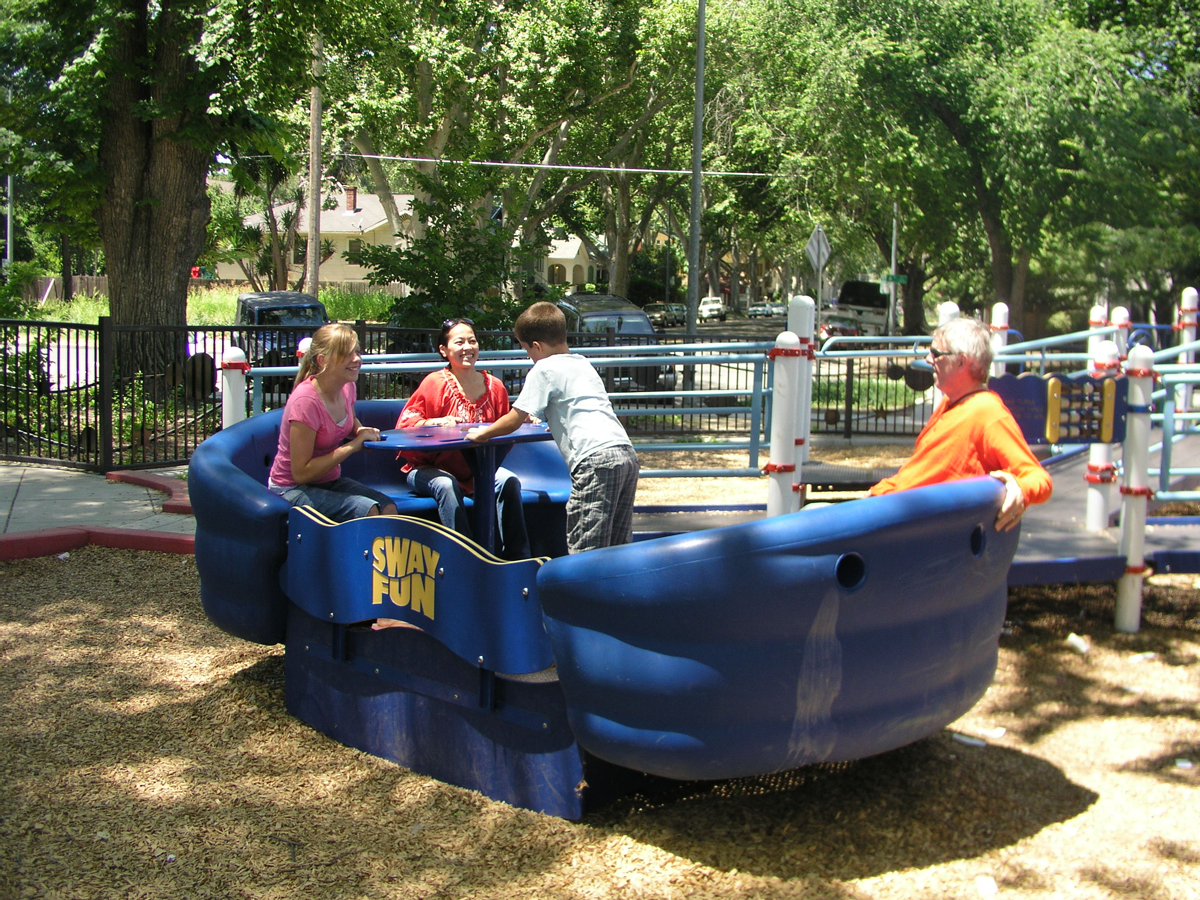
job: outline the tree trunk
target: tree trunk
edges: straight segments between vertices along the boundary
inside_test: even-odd
[[[925,320],[924,299],[925,292],[924,283],[926,275],[924,268],[920,261],[913,259],[908,259],[898,264],[898,268],[906,277],[906,283],[902,287],[902,303],[904,320],[902,333],[906,335],[919,335],[929,333]]]
[[[609,217],[609,251],[611,262],[609,277],[609,291],[623,297],[628,297],[629,277],[629,248],[632,232],[631,219],[630,176],[624,173],[614,173],[610,177],[609,201],[611,205],[611,213]]]
[[[64,234],[61,238],[61,261],[62,301],[69,304],[73,298],[73,272],[71,246],[69,237]]]
[[[373,139],[366,129],[361,129],[351,142],[363,157],[369,174],[375,187],[375,193],[380,202],[389,225],[393,246],[398,246],[401,242],[402,226],[401,217],[395,202],[393,189],[378,156]]]
[[[147,120],[144,111],[198,72],[195,60],[188,54],[200,27],[173,7],[172,0],[160,1],[152,53],[148,0],[133,0],[129,15],[113,27],[114,67],[108,75],[106,121],[99,145],[99,164],[108,182],[98,219],[108,270],[110,308],[114,324],[185,325],[189,270],[203,249],[211,206],[205,189],[212,154],[178,138],[192,112],[185,111]],[[120,356],[123,371],[158,371],[180,354],[182,341],[166,340],[146,343],[130,357]],[[149,74],[137,78],[149,63]]]

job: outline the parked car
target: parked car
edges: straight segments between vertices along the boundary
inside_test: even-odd
[[[767,305],[769,306],[773,315],[788,315],[788,305],[783,302],[769,302]]]
[[[570,342],[576,346],[605,346],[611,329],[615,345],[659,343],[654,327],[646,313],[626,298],[613,294],[578,292],[557,302],[567,318],[567,333],[575,335]],[[605,367],[600,371],[613,391],[640,391],[673,390],[676,382],[675,367],[667,366],[623,367]]]
[[[710,296],[702,299],[699,304],[697,316],[699,321],[707,321],[713,319],[717,319],[722,322],[726,320],[727,312],[723,299],[715,296]]]
[[[675,313],[676,323],[680,325],[686,324],[687,320],[687,307],[683,304],[669,304],[670,309]]]
[[[750,305],[747,311],[747,315],[751,318],[764,317],[770,317],[774,314],[771,309],[770,304],[763,302]]]
[[[822,345],[831,337],[840,336],[860,336],[860,331],[858,323],[853,317],[833,315],[825,315],[821,322],[818,333],[819,340]]]
[[[238,296],[235,325],[257,327],[234,339],[234,343],[245,351],[251,366],[288,366],[297,364],[296,346],[302,338],[309,336],[319,327],[330,322],[324,305],[310,294],[293,291],[244,292]]]
[[[643,309],[652,324],[661,327],[668,327],[680,324],[680,320],[672,307],[665,303],[658,302],[647,304]]]

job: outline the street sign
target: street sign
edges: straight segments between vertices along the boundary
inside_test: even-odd
[[[809,260],[815,270],[821,273],[831,253],[831,247],[822,226],[818,224],[814,229],[806,246],[805,250]]]
[[[883,283],[907,284],[907,276],[899,274],[894,275],[892,274],[883,274]]]

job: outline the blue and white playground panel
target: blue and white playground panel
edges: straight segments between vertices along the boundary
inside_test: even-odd
[[[862,758],[919,740],[958,718],[977,702],[993,678],[1006,602],[1006,578],[1019,536],[992,528],[1004,489],[987,477],[699,532],[667,536],[573,556],[564,555],[568,472],[552,443],[517,445],[503,463],[521,478],[535,559],[506,563],[437,523],[432,501],[410,495],[390,454],[365,452],[351,456],[344,471],[395,496],[402,515],[334,524],[308,509],[294,509],[264,488],[282,414],[252,417],[207,440],[194,454],[188,483],[197,520],[196,556],[205,611],[225,631],[252,641],[286,644],[286,698],[289,711],[338,741],[514,805],[573,819],[646,774],[679,779],[713,779],[778,772],[812,763]],[[356,406],[363,423],[390,428],[403,401],[365,401]],[[381,616],[415,625],[372,632],[368,622]],[[544,680],[553,661],[560,681]]]

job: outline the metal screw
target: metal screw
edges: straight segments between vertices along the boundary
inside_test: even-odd
[[[483,666],[484,662],[484,657],[479,655],[478,660],[478,665]]]
[[[542,724],[542,728],[543,730],[547,730],[550,728],[549,727],[548,723],[544,722]]]
[[[529,589],[527,588],[523,588],[522,591],[522,596],[527,597],[529,596]]]
[[[302,534],[297,534],[296,537],[297,543],[302,542]]]
[[[379,669],[377,668],[374,669],[374,674],[379,675]]]
[[[454,700],[459,700],[459,696],[458,694],[454,694],[453,697]]]
[[[437,569],[437,573],[439,577],[444,577],[445,572],[444,567],[440,567]]]
[[[330,619],[332,619],[334,618],[334,614],[332,611],[329,615]]]
[[[369,559],[368,550],[364,549],[363,551],[363,555],[364,559]]]

